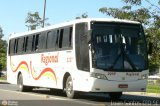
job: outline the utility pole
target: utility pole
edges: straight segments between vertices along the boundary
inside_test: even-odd
[[[44,2],[44,8],[43,19],[43,23],[42,27],[44,28],[45,24],[45,20],[46,8],[46,0]]]

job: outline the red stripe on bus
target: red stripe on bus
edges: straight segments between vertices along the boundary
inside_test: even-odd
[[[32,70],[32,62],[30,62],[30,66],[32,77],[36,80],[40,79],[42,75],[46,73],[47,72],[51,72],[55,78],[56,84],[57,86],[57,80],[55,72],[54,73],[53,69],[49,68],[45,68],[40,74],[38,77],[34,77],[33,72],[35,70]]]

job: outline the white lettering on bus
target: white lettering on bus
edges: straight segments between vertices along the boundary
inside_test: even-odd
[[[58,63],[58,54],[56,55],[52,55],[48,56],[50,55],[46,56],[43,54],[41,56],[41,63],[45,63],[45,65],[48,65],[50,63]]]

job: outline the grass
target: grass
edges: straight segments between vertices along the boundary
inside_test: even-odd
[[[6,77],[0,77],[0,80],[6,80]]]
[[[149,85],[151,84],[147,85],[147,92],[150,93],[160,93],[160,85]]]
[[[160,95],[160,80],[148,80],[147,91],[149,93],[159,93]]]

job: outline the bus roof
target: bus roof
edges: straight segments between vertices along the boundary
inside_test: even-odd
[[[22,36],[27,35],[33,34],[36,33],[45,31],[50,30],[56,28],[58,28],[66,26],[76,24],[74,23],[87,22],[95,21],[102,22],[113,22],[124,23],[139,24],[141,24],[139,22],[126,20],[117,19],[109,18],[84,18],[80,19],[76,19],[72,21],[68,21],[63,23],[53,25],[43,28],[42,28],[35,30],[30,31],[21,33],[17,33],[11,34],[11,37],[10,35],[9,39]]]

